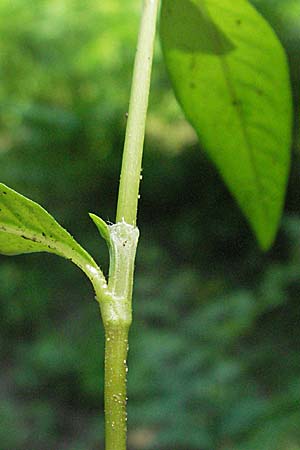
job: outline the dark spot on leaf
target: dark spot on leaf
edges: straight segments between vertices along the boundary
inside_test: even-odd
[[[236,22],[237,25],[241,25],[242,22],[241,19],[237,19]]]
[[[3,194],[6,195],[8,193],[5,191],[3,191]]]
[[[42,234],[45,238],[46,236],[46,235],[43,231]]]
[[[29,241],[33,239],[30,238],[25,236],[26,235],[21,235],[21,237],[22,239],[29,240]]]

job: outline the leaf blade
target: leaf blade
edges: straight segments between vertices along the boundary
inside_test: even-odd
[[[277,38],[271,28],[252,6],[244,0],[230,1],[202,0],[163,0],[160,27],[163,51],[172,83],[177,97],[188,119],[196,130],[202,145],[220,172],[229,189],[236,199],[251,225],[262,248],[267,249],[274,240],[282,210],[290,162],[291,128],[291,95],[289,85],[289,76],[285,54]],[[187,43],[192,32],[194,41],[192,46],[182,45],[182,41]],[[179,36],[175,34],[179,27]],[[181,46],[177,44],[181,39]]]
[[[56,254],[72,261],[86,273],[91,278],[92,274],[96,275],[100,270],[94,260],[56,220],[43,208],[38,204],[18,193],[0,182],[0,254],[9,255],[16,255],[25,253],[40,252],[47,252]]]
[[[95,214],[93,213],[89,213],[90,218],[92,219],[98,230],[101,236],[106,242],[109,248],[110,244],[110,236],[109,225],[102,219]]]

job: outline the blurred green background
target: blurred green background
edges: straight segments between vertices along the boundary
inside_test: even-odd
[[[278,237],[272,251],[262,254],[247,224],[214,168],[199,147],[194,132],[185,121],[173,96],[157,43],[144,161],[139,217],[141,236],[137,259],[134,312],[129,361],[129,450],[298,450],[300,446],[300,235],[299,119],[295,120],[293,161],[284,216]],[[0,7],[0,181],[43,204],[107,270],[107,251],[87,213],[94,212],[111,221],[114,217],[122,148],[141,1],[133,0],[1,0]],[[82,273],[66,261],[51,255],[37,254],[12,258],[0,257],[0,450],[103,450],[103,331],[92,289]],[[299,117],[300,71],[300,0],[254,0],[254,4],[275,28],[290,57],[296,117]]]

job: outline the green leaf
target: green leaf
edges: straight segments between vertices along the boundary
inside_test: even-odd
[[[13,255],[36,252],[47,252],[56,254],[72,261],[85,272],[92,281],[95,278],[103,277],[102,273],[94,260],[54,218],[44,209],[39,205],[1,183],[0,184],[0,253],[6,255]],[[105,284],[104,276],[103,278],[103,284]]]
[[[89,215],[97,227],[98,230],[101,236],[106,242],[109,247],[110,245],[110,236],[109,225],[102,219],[96,215],[92,213],[89,214]]]
[[[285,53],[273,30],[257,11],[246,0],[163,0],[162,5],[160,28],[162,45],[166,63],[176,95],[188,119],[197,131],[201,144],[217,167],[250,223],[262,248],[267,249],[272,243],[275,237],[282,211],[290,163],[292,106],[288,67]]]

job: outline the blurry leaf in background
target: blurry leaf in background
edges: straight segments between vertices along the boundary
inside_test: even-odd
[[[201,143],[221,173],[230,190],[235,197],[250,223],[263,249],[269,248],[275,238],[282,212],[289,169],[291,140],[292,108],[288,68],[284,51],[270,26],[246,0],[216,2],[211,0],[205,2],[186,0],[163,0],[161,20],[161,40],[167,66],[177,97],[187,117],[195,128]]]

